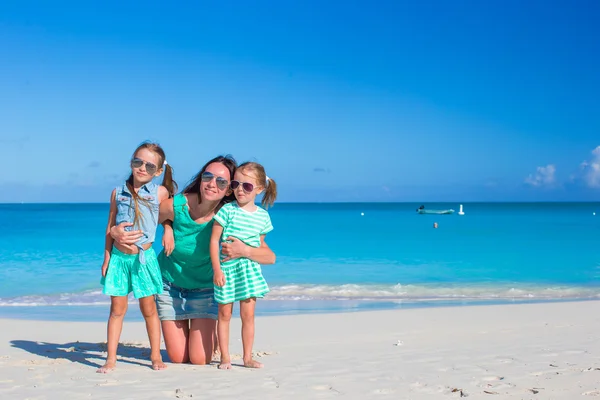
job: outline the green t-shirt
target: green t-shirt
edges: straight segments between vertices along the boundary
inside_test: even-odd
[[[196,223],[190,216],[186,197],[182,194],[178,194],[173,198],[174,214],[173,226],[175,247],[169,258],[164,254],[164,250],[157,256],[163,278],[181,288],[190,289],[213,288],[213,271],[210,256],[210,241],[212,233],[213,220],[202,224]]]

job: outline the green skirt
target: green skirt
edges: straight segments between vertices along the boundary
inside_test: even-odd
[[[101,279],[104,294],[112,296],[126,296],[133,292],[135,298],[141,298],[157,294],[162,293],[163,287],[161,273],[156,254],[152,248],[145,250],[145,265],[142,265],[139,260],[138,254],[126,254],[113,247],[106,276]]]

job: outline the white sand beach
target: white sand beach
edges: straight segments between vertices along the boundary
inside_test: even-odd
[[[95,373],[104,358],[105,323],[0,320],[0,399],[70,399],[101,398],[112,399],[239,398],[249,399],[270,398],[314,399],[325,398],[357,398],[427,399],[431,398],[570,399],[600,396],[600,301],[582,302],[460,307],[291,316],[262,317],[257,319],[256,351],[266,366],[261,370],[249,370],[239,366],[229,371],[217,370],[216,365],[202,366],[168,364],[166,371],[154,371],[149,368],[147,340],[142,322],[125,323],[117,371],[105,375]],[[236,318],[232,328],[232,345],[234,353],[240,353],[239,322]]]

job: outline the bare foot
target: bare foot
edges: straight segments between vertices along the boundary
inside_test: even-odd
[[[244,366],[247,368],[263,368],[264,365],[261,363],[257,361],[252,359],[247,359],[249,360],[244,360]]]
[[[162,359],[158,358],[160,359],[152,360],[152,369],[155,370],[163,370],[167,368],[167,367],[162,360]]]
[[[116,360],[107,360],[105,364],[102,367],[98,368],[96,372],[105,374],[110,372],[114,370],[116,366]]]
[[[230,360],[230,358],[228,358],[222,357],[218,366],[218,369],[224,369],[228,370],[232,368]]]

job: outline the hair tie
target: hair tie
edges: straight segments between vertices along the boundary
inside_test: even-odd
[[[166,158],[163,163],[163,167],[164,166],[168,165]]]
[[[271,180],[270,179],[267,175],[266,177],[266,181],[267,183]]]

